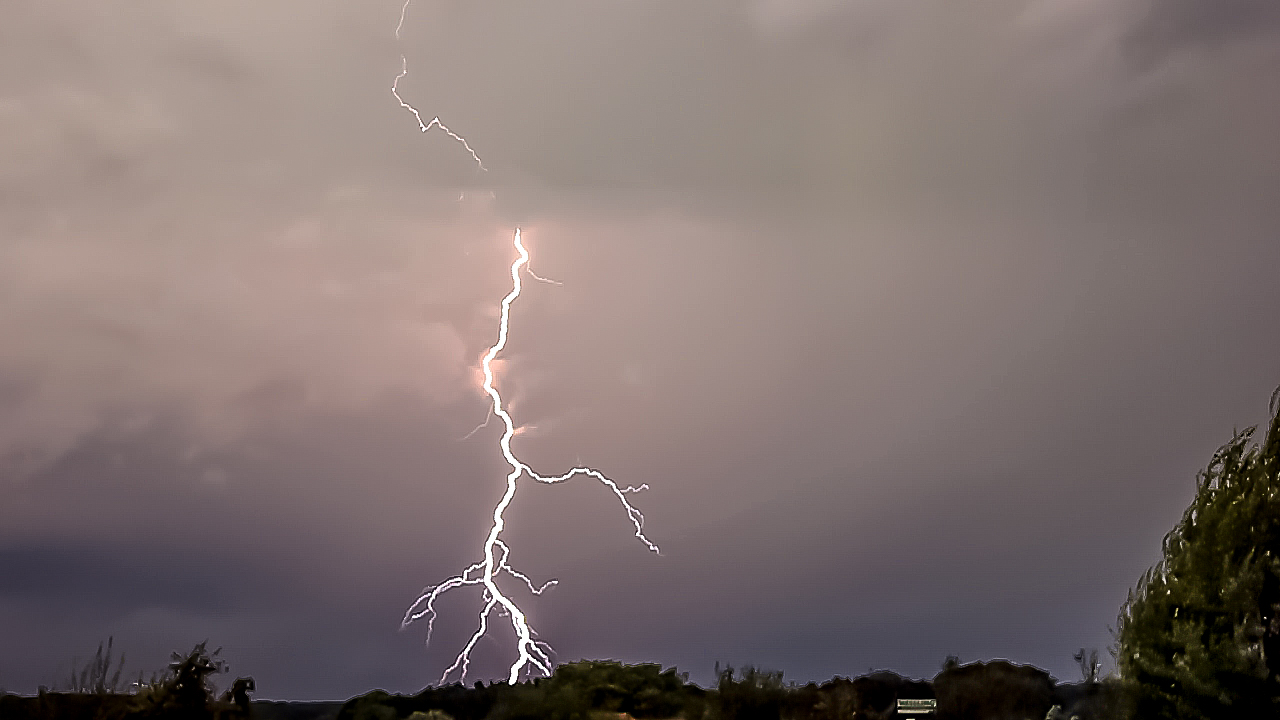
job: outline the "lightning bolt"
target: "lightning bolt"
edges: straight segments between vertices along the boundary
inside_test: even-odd
[[[515,633],[517,657],[509,669],[508,682],[514,685],[522,672],[537,671],[549,676],[552,669],[550,646],[537,638],[524,613],[510,597],[498,587],[497,577],[504,574],[514,579],[536,596],[559,582],[553,579],[539,586],[509,563],[510,548],[501,538],[505,525],[504,513],[513,501],[519,479],[525,477],[541,483],[560,484],[578,476],[587,476],[601,483],[617,497],[634,528],[634,535],[653,553],[660,553],[659,548],[644,534],[644,516],[630,502],[627,496],[648,489],[647,484],[622,487],[599,471],[588,467],[574,467],[561,475],[542,475],[519,459],[511,448],[511,442],[518,430],[494,384],[493,362],[506,346],[509,334],[511,308],[522,292],[521,271],[539,281],[555,285],[562,283],[536,275],[529,267],[530,254],[522,241],[520,228],[515,228],[512,242],[517,255],[510,267],[511,289],[501,302],[497,341],[482,356],[483,389],[490,399],[490,409],[485,421],[465,437],[471,437],[496,417],[502,421],[504,431],[498,444],[510,471],[506,477],[505,491],[492,513],[492,523],[483,546],[483,559],[437,585],[427,587],[406,611],[401,624],[402,630],[415,621],[427,618],[426,641],[429,645],[437,615],[434,603],[446,592],[469,586],[481,586],[482,607],[477,618],[477,627],[452,664],[441,674],[440,685],[456,672],[465,682],[473,649],[488,632],[491,614],[507,617]],[[399,105],[413,115],[424,134],[435,126],[463,146],[483,171],[487,169],[467,140],[446,127],[437,116],[425,123],[420,112],[400,96],[397,85],[408,73],[407,58],[401,54],[401,70],[392,83],[392,93]],[[395,32],[398,41],[411,0],[404,0]]]

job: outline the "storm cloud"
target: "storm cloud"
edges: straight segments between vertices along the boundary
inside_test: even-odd
[[[1235,428],[1261,421],[1277,383],[1280,162],[1280,16],[1265,2],[987,0],[962,3],[809,0],[412,2],[398,43],[400,3],[0,2],[0,638],[0,687],[27,692],[54,682],[109,635],[147,673],[206,637],[269,698],[339,698],[370,689],[415,690],[434,679],[469,632],[476,596],[450,598],[428,650],[419,629],[396,630],[416,593],[475,561],[504,472],[493,426],[461,441],[486,416],[474,369],[494,335],[516,225],[523,228],[537,272],[564,285],[531,284],[518,303],[498,380],[524,433],[515,442],[526,461],[552,472],[582,461],[650,491],[636,497],[661,557],[636,543],[617,500],[591,483],[522,487],[509,514],[513,561],[534,578],[562,581],[527,609],[558,655],[672,663],[705,682],[715,661],[764,664],[800,681],[882,667],[931,678],[947,655],[1032,662],[1072,680],[1077,647],[1106,647],[1118,607],[1191,497],[1195,472]],[[404,53],[403,97],[469,138],[488,172],[439,131],[422,134],[389,93]],[[508,638],[496,632],[476,659],[480,677],[504,675]]]

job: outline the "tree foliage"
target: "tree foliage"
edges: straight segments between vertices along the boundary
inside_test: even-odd
[[[220,709],[215,701],[216,689],[213,681],[215,676],[227,671],[227,664],[220,658],[221,648],[209,652],[206,641],[198,644],[188,653],[172,653],[168,670],[162,679],[140,686],[133,701],[129,717],[152,720],[200,720],[204,718],[213,718]],[[248,693],[253,687],[253,678],[241,678],[227,695],[223,710],[239,707],[243,715],[248,713]]]
[[[779,720],[786,695],[781,671],[761,670],[749,665],[738,671],[731,667],[722,668],[716,664],[717,688],[716,701],[713,707],[717,720]]]
[[[1196,496],[1178,524],[1164,538],[1162,559],[1143,574],[1121,609],[1118,619],[1116,657],[1119,674],[1131,693],[1137,717],[1184,719],[1280,716],[1280,498],[1280,388],[1271,401],[1272,417],[1263,443],[1250,445],[1256,427],[1240,432],[1214,454],[1207,468],[1198,474]]]

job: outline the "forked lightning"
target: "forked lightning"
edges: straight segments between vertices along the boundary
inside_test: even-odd
[[[506,477],[506,490],[493,512],[491,526],[483,547],[483,560],[470,565],[461,573],[425,590],[406,611],[401,628],[425,617],[427,621],[426,642],[430,642],[436,616],[435,603],[443,593],[465,586],[481,586],[482,606],[475,631],[439,680],[442,685],[455,673],[465,682],[472,650],[488,630],[490,618],[496,609],[499,616],[509,619],[517,641],[517,657],[509,669],[508,683],[515,684],[523,672],[537,671],[547,675],[551,674],[550,646],[537,639],[521,608],[496,584],[498,576],[504,574],[516,580],[533,594],[538,595],[558,581],[551,580],[539,586],[508,563],[510,548],[501,538],[505,525],[504,514],[514,498],[518,480],[523,476],[548,484],[562,483],[578,475],[588,476],[600,482],[618,498],[634,527],[636,537],[653,553],[660,550],[643,532],[644,517],[628,500],[627,495],[647,489],[647,485],[621,487],[599,471],[585,467],[575,467],[561,475],[543,476],[517,458],[510,445],[517,429],[495,385],[492,363],[505,347],[508,339],[511,306],[522,292],[521,271],[540,281],[559,285],[556,281],[540,277],[529,269],[530,254],[522,242],[520,229],[516,227],[512,242],[517,255],[510,268],[512,287],[501,303],[497,340],[482,357],[483,389],[491,401],[489,417],[466,437],[474,435],[496,415],[504,425],[499,445],[503,456],[511,470]],[[399,105],[414,116],[422,133],[436,127],[464,147],[482,170],[486,167],[467,141],[444,125],[437,116],[427,123],[416,108],[403,100],[398,91],[399,83],[408,73],[407,58],[401,55],[401,70],[392,83],[392,93]],[[404,0],[395,32],[398,41],[411,0]]]

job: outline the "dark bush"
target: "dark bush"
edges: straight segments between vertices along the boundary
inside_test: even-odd
[[[1108,678],[1100,681],[1060,684],[1056,686],[1054,703],[1058,709],[1049,720],[1117,720],[1127,716],[1125,708],[1123,688],[1116,678]]]
[[[248,714],[248,694],[253,688],[252,678],[238,679],[223,703],[216,702],[213,677],[227,670],[226,663],[219,658],[221,648],[209,652],[206,641],[198,644],[187,654],[174,652],[168,670],[162,680],[141,686],[131,702],[128,717],[140,720],[200,720],[218,718],[242,717]]]
[[[780,720],[785,694],[781,671],[770,671],[760,670],[748,665],[738,671],[731,667],[721,669],[717,663],[716,669],[717,677],[716,697],[712,708],[713,716],[719,720]]]
[[[936,720],[1022,720],[1044,718],[1054,705],[1054,682],[1047,672],[1033,667],[998,660],[985,663],[978,662],[962,665],[948,664],[932,683],[937,702]]]

